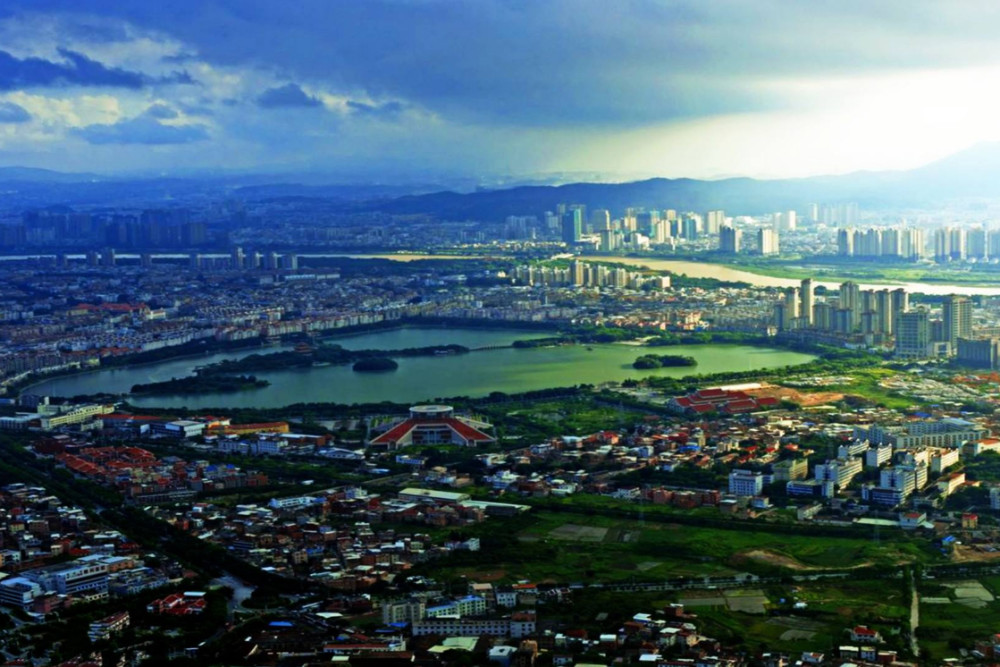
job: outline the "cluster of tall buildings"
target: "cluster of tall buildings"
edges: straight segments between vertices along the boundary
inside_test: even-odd
[[[800,221],[816,222],[821,218],[836,221],[854,221],[857,216],[857,204],[829,206],[810,204],[800,211],[788,209],[761,216],[746,227],[740,227],[719,208],[702,213],[686,212],[673,209],[658,209],[635,207],[626,208],[623,215],[615,217],[610,210],[602,208],[590,209],[584,204],[563,204],[557,205],[556,211],[547,211],[541,216],[507,216],[503,229],[504,237],[511,239],[535,238],[540,230],[550,238],[556,237],[569,246],[587,245],[598,251],[637,250],[660,245],[675,246],[679,243],[703,240],[718,241],[720,251],[729,254],[748,252],[765,255],[780,254],[779,234],[797,231]]]
[[[983,261],[1000,256],[1000,230],[989,230],[980,226],[970,228],[954,227],[946,227],[935,230],[933,238],[933,258],[938,262],[973,260]]]
[[[866,229],[846,228],[838,228],[837,237],[838,256],[847,257],[862,257],[866,258],[885,257],[899,258],[909,260],[920,260],[924,255],[925,240],[924,230],[915,228],[895,227],[882,228],[874,227]]]
[[[756,248],[749,251],[762,255],[774,255],[780,253],[779,238],[780,233],[796,231],[799,217],[795,210],[774,212],[764,222],[770,226],[762,226],[756,230]],[[743,244],[744,234],[743,230],[728,222],[724,222],[718,231],[719,251],[726,254],[738,254],[747,250]]]
[[[835,204],[807,204],[803,215],[808,219],[830,225],[852,226],[859,222],[859,208],[857,202],[842,202]]]
[[[189,210],[179,209],[149,209],[137,214],[96,214],[80,212],[30,211],[23,214],[21,224],[3,226],[0,230],[0,247],[45,246],[77,247],[106,245],[124,248],[180,248],[205,246],[213,240],[205,221],[193,220]]]
[[[909,310],[908,294],[904,289],[862,290],[855,282],[842,283],[836,296],[827,295],[821,300],[817,300],[815,288],[812,279],[804,279],[799,286],[786,289],[784,299],[774,306],[774,325],[781,331],[809,329],[846,335],[859,334],[880,334],[891,336],[896,334],[901,315]]]
[[[677,239],[692,240],[717,234],[726,220],[724,210],[713,210],[702,214],[665,209],[626,208],[624,216],[614,219],[608,209],[594,209],[588,212],[584,204],[560,204],[555,212],[545,212],[545,223],[548,230],[557,231],[562,241],[568,245],[574,245],[586,241],[588,237],[596,237],[599,251],[611,251],[644,245],[673,244]],[[506,227],[515,232],[526,225],[526,218],[519,216],[509,216],[506,221]]]
[[[299,256],[294,253],[280,254],[272,251],[267,253],[255,252],[246,253],[240,245],[232,248],[228,255],[215,254],[209,255],[193,252],[188,254],[188,267],[192,269],[204,268],[238,270],[299,270]],[[118,265],[121,258],[115,248],[107,247],[100,250],[89,250],[82,257],[88,267],[113,267]],[[147,252],[131,256],[127,261],[134,263],[137,257],[140,266],[147,268],[154,264],[154,255]],[[55,256],[55,262],[58,267],[64,268],[70,265],[70,256],[62,253]]]
[[[670,288],[670,276],[652,276],[637,272],[633,272],[621,267],[609,267],[604,265],[574,260],[568,267],[535,265],[522,265],[515,268],[513,277],[519,285],[540,285],[586,287],[614,287],[634,289],[640,289],[646,285],[661,289]]]
[[[977,340],[973,338],[972,300],[967,296],[951,295],[942,300],[940,316],[933,318],[930,310],[924,306],[911,309],[906,289],[862,290],[858,284],[849,281],[841,284],[836,294],[826,294],[818,299],[811,279],[805,279],[799,286],[786,289],[782,300],[773,306],[774,325],[780,332],[797,331],[801,333],[834,334],[845,337],[862,336],[873,343],[892,344],[896,356],[904,358],[923,358],[939,356],[957,356],[975,365],[995,367],[1000,361],[1000,343],[995,339]]]
[[[897,258],[914,261],[929,257],[940,263],[954,261],[985,261],[1000,257],[1000,230],[991,230],[981,226],[969,227],[946,226],[933,230],[930,236],[930,246],[924,229],[905,227],[874,227],[863,229],[850,227],[837,229],[837,247],[839,256],[867,258]]]
[[[907,313],[895,342],[895,355],[907,358],[923,358],[931,356],[953,356],[959,353],[964,341],[971,342],[973,333],[972,320],[972,301],[966,296],[950,295],[943,300],[940,319],[931,319],[931,312],[925,307],[917,308]]]
[[[295,271],[299,270],[299,256],[294,253],[288,253],[280,254],[272,251],[267,253],[255,252],[245,253],[242,247],[237,246],[232,249],[227,257],[215,256],[207,256],[196,253],[189,253],[189,268],[193,269],[212,268],[226,268],[232,270],[254,270],[259,269],[272,270]]]
[[[730,225],[724,225],[719,232],[719,251],[727,254],[739,254],[745,250],[743,243],[743,231]],[[776,228],[759,228],[756,233],[756,252],[761,255],[774,255],[780,253],[779,232]]]

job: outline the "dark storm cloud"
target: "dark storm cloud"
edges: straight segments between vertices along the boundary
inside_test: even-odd
[[[28,122],[32,117],[28,111],[19,105],[11,102],[0,102],[0,123],[12,124]]]
[[[775,77],[835,76],[996,61],[995,36],[1000,25],[1000,4],[845,0],[837,3],[808,3],[772,0],[665,1],[647,0],[587,0],[443,2],[439,1],[377,0],[331,3],[325,0],[301,0],[293,5],[265,0],[175,0],[169,4],[111,0],[9,0],[26,10],[58,9],[106,14],[170,34],[196,50],[200,57],[217,64],[264,66],[350,94],[362,91],[370,98],[401,100],[457,120],[510,125],[629,126],[721,114],[785,108],[790,102],[767,86]]]
[[[730,174],[728,150],[764,155],[771,137],[779,145],[798,122],[798,135],[824,135],[841,113],[875,134],[877,116],[856,112],[871,91],[916,88],[930,101],[965,99],[943,83],[954,69],[1000,65],[1000,2],[943,3],[938,0],[845,0],[818,2],[795,0],[401,0],[297,0],[292,4],[269,0],[0,0],[9,54],[0,53],[0,91],[28,87],[116,85],[122,108],[131,108],[150,86],[171,109],[213,120],[210,126],[172,127],[172,120],[143,116],[141,121],[75,131],[91,141],[191,141],[189,154],[221,161],[272,159],[321,165],[344,159],[361,166],[385,165],[398,154],[457,170],[509,164],[515,171],[575,166],[632,172],[632,152],[644,153],[649,170],[697,171]],[[837,157],[809,151],[805,141],[793,157],[810,170]],[[95,65],[83,66],[66,55],[37,58],[65,35],[78,38],[57,42]],[[324,114],[324,102],[302,89],[299,82],[345,103]],[[336,141],[320,142],[287,115],[308,116],[310,133],[336,133]],[[111,44],[94,47],[105,23]],[[883,117],[897,114],[891,101],[882,100]],[[61,31],[76,22],[86,26],[80,31]],[[38,39],[23,26],[41,26]]]
[[[298,107],[320,107],[323,103],[318,99],[309,95],[298,85],[292,82],[282,86],[269,89],[260,95],[256,101],[259,106],[265,108]]]
[[[135,89],[142,87],[145,79],[142,74],[121,69],[108,67],[79,53],[61,48],[59,52],[68,62],[55,62],[40,58],[31,57],[20,59],[5,51],[0,51],[0,90],[10,90],[26,88],[65,85],[121,87]]]
[[[159,119],[172,117],[164,114],[164,109],[171,110],[163,105],[153,105],[141,115],[112,124],[96,124],[74,129],[70,132],[93,145],[126,144],[159,145],[186,144],[204,140],[210,138],[206,129],[203,125],[189,125],[179,126],[162,124]]]
[[[189,84],[195,83],[187,72],[176,72],[163,77],[150,77],[142,73],[108,66],[81,53],[63,48],[58,52],[66,61],[58,62],[36,57],[18,58],[5,51],[0,51],[0,90],[10,90],[58,86],[108,87],[138,89],[152,83]]]

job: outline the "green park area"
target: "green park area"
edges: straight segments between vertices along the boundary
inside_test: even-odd
[[[726,642],[744,642],[748,650],[766,646],[770,650],[794,652],[807,651],[830,652],[840,645],[851,644],[849,629],[857,625],[865,625],[879,632],[885,640],[884,648],[905,649],[903,632],[908,631],[909,615],[909,595],[902,578],[874,581],[837,580],[831,583],[814,583],[712,592],[682,593],[677,596],[689,612],[697,614],[699,626],[708,635]]]
[[[822,386],[822,391],[842,393],[851,397],[855,400],[862,400],[891,409],[905,410],[919,405],[919,401],[904,395],[897,391],[881,386],[880,382],[900,372],[886,368],[870,368],[868,369],[852,369],[849,375],[849,381],[838,384],[830,384]]]
[[[669,517],[651,513],[649,520],[624,519],[619,517],[542,509],[511,520],[494,519],[480,536],[483,546],[482,552],[464,554],[435,562],[431,567],[435,576],[464,577],[474,580],[509,581],[516,579],[565,584],[584,583],[661,582],[665,580],[728,577],[744,572],[760,576],[790,576],[850,569],[860,572],[869,568],[897,568],[904,564],[933,562],[941,558],[925,541],[901,536],[897,539],[876,541],[862,531],[856,537],[815,534],[797,534],[742,522],[720,523],[718,527],[672,522]]]
[[[986,640],[1000,630],[1000,577],[990,576],[977,579],[940,581],[923,579],[920,588],[920,622],[917,633],[923,651],[928,658],[941,658],[953,656],[958,648],[968,647],[976,640]]]
[[[484,406],[479,411],[496,424],[501,438],[513,438],[511,444],[521,441],[528,444],[563,435],[582,436],[609,429],[619,429],[642,421],[644,414],[633,409],[601,404],[593,396],[584,394],[558,400],[522,401]]]

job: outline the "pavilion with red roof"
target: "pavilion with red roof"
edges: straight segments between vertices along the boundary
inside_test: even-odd
[[[412,445],[454,444],[466,446],[472,446],[495,443],[495,438],[488,433],[493,427],[489,423],[468,417],[455,415],[452,406],[436,405],[411,406],[409,417],[399,421],[390,423],[379,430],[380,432],[369,440],[369,446],[391,450]]]

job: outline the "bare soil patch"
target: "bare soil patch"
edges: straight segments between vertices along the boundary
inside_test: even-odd
[[[734,554],[730,559],[731,564],[738,564],[747,560],[751,560],[770,565],[782,567],[795,571],[804,572],[823,570],[828,568],[807,565],[787,555],[764,549],[754,549]],[[861,561],[843,569],[852,569],[863,568],[871,565],[871,561]]]
[[[774,398],[778,400],[788,400],[805,407],[810,407],[832,403],[841,400],[845,394],[838,392],[805,392],[779,385],[765,384],[761,388],[747,390],[744,392],[756,398]]]
[[[1000,549],[990,552],[964,544],[955,546],[952,556],[952,560],[956,562],[971,562],[1000,560]]]
[[[750,560],[786,568],[799,571],[806,571],[817,568],[812,568],[803,564],[790,556],[763,549],[754,549],[735,554],[732,559],[737,561],[746,560]]]

